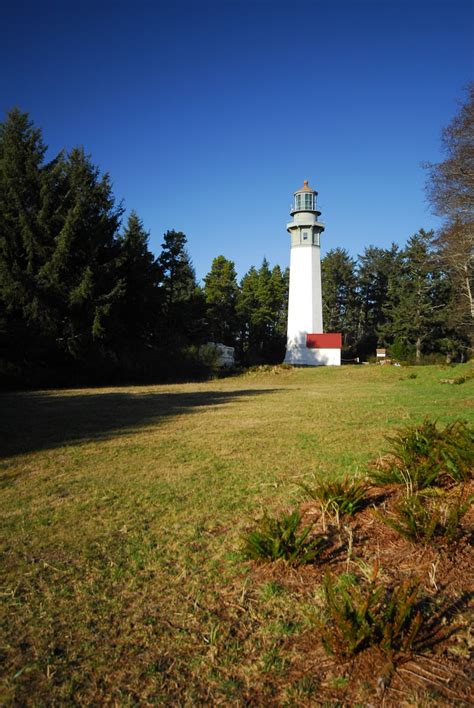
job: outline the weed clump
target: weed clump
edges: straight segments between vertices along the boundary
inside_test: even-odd
[[[376,645],[389,655],[399,652],[406,653],[413,649],[422,624],[422,616],[419,605],[420,582],[416,580],[406,580],[394,588],[388,587],[377,579],[378,569],[375,565],[371,579],[365,583],[359,580],[350,585],[327,573],[323,582],[324,602],[323,616],[317,623],[323,645],[327,653],[333,655],[342,660],[346,660],[362,650]]]
[[[247,534],[243,540],[243,553],[246,558],[252,560],[266,560],[275,561],[282,558],[292,565],[299,565],[309,563],[320,555],[325,545],[325,540],[323,536],[319,535],[310,539],[308,537],[312,526],[308,526],[299,531],[301,516],[300,511],[296,510],[291,513],[282,515],[281,518],[272,518],[265,513],[263,517],[259,522],[257,528]]]
[[[359,479],[350,479],[347,475],[341,480],[326,480],[318,477],[316,484],[312,486],[305,484],[300,485],[309,497],[319,503],[323,512],[332,512],[338,515],[348,514],[353,516],[364,505],[367,492],[367,488],[365,482]]]
[[[423,542],[427,543],[441,539],[451,543],[460,536],[461,522],[463,517],[469,509],[474,499],[473,495],[467,496],[462,492],[454,498],[434,499],[426,495],[418,494],[407,496],[395,507],[394,514],[389,516],[376,512],[376,516],[384,523],[394,529],[402,536],[412,542]]]
[[[457,385],[461,385],[470,380],[474,377],[474,369],[471,369],[463,375],[458,376],[453,378],[445,379],[441,379],[439,383],[446,384]]]
[[[434,485],[441,486],[450,482],[460,483],[466,481],[471,477],[474,464],[474,433],[465,421],[458,420],[448,425],[441,431],[433,420],[426,419],[422,424],[402,428],[395,436],[386,438],[392,444],[388,464],[371,472],[371,476],[374,482],[381,484],[404,483],[412,490],[420,490]]]
[[[247,369],[247,375],[255,376],[261,374],[271,374],[276,375],[293,370],[293,366],[288,364],[281,364],[277,365],[267,364],[261,364],[252,366]]]

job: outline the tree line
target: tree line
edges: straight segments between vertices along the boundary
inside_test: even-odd
[[[450,270],[443,264],[435,233],[421,229],[401,249],[395,244],[386,249],[369,246],[356,261],[344,249],[336,249],[328,253],[322,261],[323,303],[325,329],[343,332],[343,345],[346,357],[367,357],[374,354],[376,347],[387,346],[393,358],[414,361],[430,358],[451,361],[462,361],[467,358],[470,346],[470,329],[464,313],[457,309],[458,291]]]
[[[235,347],[238,360],[243,364],[281,362],[285,352],[289,270],[264,262],[248,271],[238,282],[234,262],[217,255],[201,286],[197,281],[183,232],[166,231],[158,257],[149,250],[149,235],[137,213],[132,211],[123,225],[124,206],[114,200],[109,175],[101,173],[81,147],[47,160],[41,130],[19,109],[11,110],[0,127],[0,381],[5,385],[52,385],[172,379],[206,374],[207,368],[200,346],[211,340]],[[436,234],[421,229],[401,248],[394,244],[388,250],[370,246],[356,259],[337,247],[322,259],[324,331],[342,331],[345,358],[373,355],[376,346],[390,345],[394,357],[419,359],[426,354],[442,353],[449,359],[463,359],[470,352],[473,311],[472,297],[473,91],[470,86],[469,99],[442,135],[447,158],[439,164],[428,164],[428,196],[438,213],[445,217],[444,227]]]
[[[148,247],[149,236],[138,214],[132,211],[122,228],[123,205],[115,201],[109,176],[101,173],[81,147],[47,160],[41,130],[34,126],[26,113],[14,108],[0,126],[0,370],[2,381],[29,384],[100,382],[111,380],[165,379],[205,373],[198,347],[211,340],[237,346],[241,362],[279,361],[284,355],[288,274],[277,266],[271,268],[265,258],[259,268],[252,267],[238,284],[234,264],[223,256],[216,257],[202,287],[198,284],[183,232],[165,232],[160,254],[156,257]]]

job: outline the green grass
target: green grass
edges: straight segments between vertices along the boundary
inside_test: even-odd
[[[0,562],[2,567],[0,657],[3,667],[0,689],[0,703],[34,704],[115,702],[124,705],[149,701],[160,704],[244,703],[257,689],[263,703],[273,702],[276,683],[286,682],[291,658],[285,654],[285,631],[275,632],[275,627],[292,628],[294,642],[307,624],[307,607],[270,577],[263,580],[261,590],[238,552],[242,533],[263,510],[277,513],[288,508],[298,484],[314,473],[337,477],[364,470],[368,462],[386,451],[384,436],[398,426],[435,416],[441,424],[469,416],[473,389],[472,378],[462,386],[440,386],[447,371],[441,367],[418,367],[416,380],[401,379],[400,369],[385,367],[264,371],[208,383],[165,386],[3,394],[0,427],[3,455],[0,465],[1,513]],[[297,678],[288,684],[306,691],[306,683]],[[467,375],[467,365],[456,370],[459,375]]]

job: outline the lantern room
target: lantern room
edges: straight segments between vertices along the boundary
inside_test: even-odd
[[[302,188],[301,188],[294,193],[294,202],[289,213],[293,214],[300,211],[313,212],[319,215],[321,212],[317,210],[316,202],[317,192],[309,187],[308,181],[305,180]]]

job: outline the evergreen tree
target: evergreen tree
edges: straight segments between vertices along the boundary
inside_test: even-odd
[[[243,359],[250,363],[275,363],[283,359],[285,344],[286,320],[288,293],[288,272],[282,273],[280,268],[276,265],[271,271],[268,262],[265,258],[258,271],[252,266],[242,279],[240,289],[237,308],[241,323],[241,346]]]
[[[444,275],[440,270],[433,248],[434,232],[421,230],[410,238],[400,257],[400,267],[393,272],[389,281],[386,306],[383,310],[386,320],[379,328],[380,341],[388,345],[394,345],[408,356],[413,352],[419,361],[422,354],[431,351],[436,351],[438,342],[443,336],[446,317],[446,297],[449,286]]]
[[[343,337],[343,347],[355,352],[358,342],[359,335],[358,328],[358,302],[356,272],[356,264],[345,249],[337,248],[328,252],[321,261],[323,307],[323,323],[325,332],[341,332]]]
[[[211,269],[204,279],[204,293],[206,304],[206,317],[209,334],[212,341],[221,342],[229,346],[235,346],[238,327],[236,309],[238,290],[234,262],[227,260],[224,256],[220,255],[213,260]]]
[[[168,231],[158,263],[148,249],[147,235],[137,215],[132,212],[122,237],[118,234],[123,208],[115,203],[108,174],[102,176],[81,147],[60,155],[45,165],[45,147],[39,130],[34,127],[27,115],[15,109],[0,127],[0,343],[2,347],[2,371],[15,372],[24,382],[26,369],[32,372],[31,381],[48,369],[49,383],[61,371],[68,377],[74,369],[82,381],[93,376],[96,381],[113,371],[123,371],[123,366],[138,372],[136,364],[143,355],[142,372],[156,370],[156,343],[178,351],[182,346],[203,339],[204,295],[197,285],[191,262],[185,248],[185,235]],[[172,375],[171,359],[168,372]]]
[[[163,310],[162,330],[160,339],[164,346],[179,347],[190,342],[198,341],[202,338],[205,306],[203,294],[197,283],[194,269],[186,248],[187,238],[182,232],[167,231],[164,236],[161,253],[158,259],[158,264],[162,272],[161,283]]]
[[[40,218],[45,200],[44,159],[46,150],[40,130],[34,127],[27,114],[13,108],[0,128],[0,337],[3,357],[18,364],[27,362],[36,356],[43,356],[48,348],[48,334],[52,328],[50,309],[37,277],[48,255],[48,235]]]
[[[123,293],[123,284],[118,275],[118,248],[116,236],[123,208],[115,206],[108,175],[101,176],[82,149],[75,149],[67,156],[61,153],[49,164],[44,163],[46,149],[39,130],[34,127],[27,115],[15,108],[0,127],[0,302],[3,312],[0,331],[6,345],[3,350],[17,367],[53,368],[73,360],[90,363],[110,353],[110,345],[113,340],[112,324]]]
[[[51,252],[39,275],[42,285],[55,307],[60,335],[58,340],[65,351],[75,359],[84,359],[107,354],[114,336],[113,326],[124,294],[125,284],[119,277],[120,251],[117,234],[123,209],[121,205],[116,206],[111,187],[109,176],[101,174],[81,148],[77,148],[55,165],[56,201],[54,215],[49,222],[52,244]]]
[[[286,341],[288,310],[289,286],[289,267],[282,271],[279,265],[275,265],[272,270],[271,277],[272,309],[273,309],[272,332],[272,349],[274,349],[274,356],[278,362],[284,357],[286,346]]]
[[[259,352],[262,360],[267,361],[266,353],[267,345],[272,333],[274,317],[273,296],[271,278],[271,272],[268,260],[264,258],[260,268],[257,272],[256,289],[256,295],[257,307],[251,315],[252,328],[254,339],[255,350]]]
[[[140,341],[152,343],[155,338],[160,317],[162,302],[160,286],[162,273],[157,260],[148,248],[149,235],[145,230],[142,222],[134,210],[129,215],[125,230],[119,240],[120,254],[118,276],[124,286],[123,294],[119,312],[119,320],[117,324],[123,340]]]
[[[384,249],[372,246],[367,247],[358,260],[357,281],[357,286],[360,306],[358,322],[358,354],[364,356],[375,353],[378,343],[378,331],[385,323],[385,316],[384,309],[386,305],[389,283],[392,277],[396,275],[399,264],[398,246],[393,243],[391,249]]]

